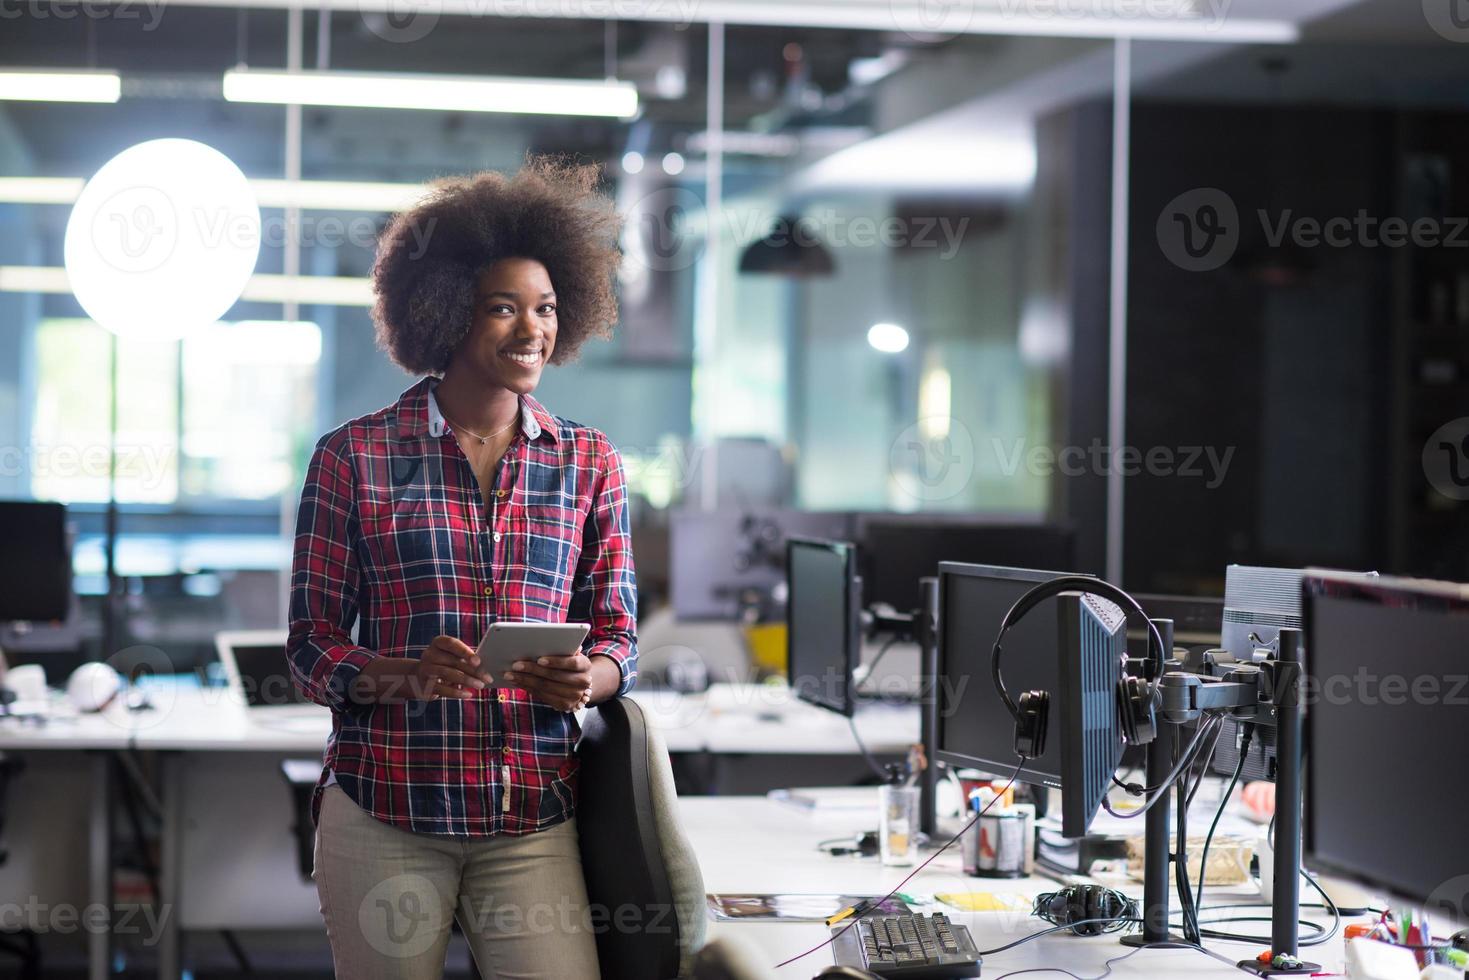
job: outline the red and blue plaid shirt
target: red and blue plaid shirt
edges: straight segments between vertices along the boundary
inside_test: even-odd
[[[469,699],[362,705],[346,697],[354,678],[373,657],[418,657],[435,636],[446,633],[475,648],[493,621],[590,622],[583,653],[613,659],[621,673],[620,695],[630,690],[636,677],[635,586],[624,478],[619,454],[602,432],[549,415],[535,399],[522,397],[521,427],[496,470],[488,509],[470,464],[432,404],[432,379],[423,379],[383,410],[347,423],[320,439],[309,467],[299,508],[294,554],[287,658],[294,681],[309,698],[334,710],[314,812],[330,775],[361,808],[378,819],[413,832],[461,836],[520,835],[549,827],[573,815],[576,797],[576,717],[541,703],[519,689],[488,689]]]

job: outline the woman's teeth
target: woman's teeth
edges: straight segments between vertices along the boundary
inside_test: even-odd
[[[506,352],[505,356],[519,363],[530,366],[538,364],[541,358],[539,353],[528,353]]]

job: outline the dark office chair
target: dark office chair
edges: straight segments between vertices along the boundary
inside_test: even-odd
[[[306,881],[312,881],[314,858],[314,827],[311,817],[311,803],[316,784],[321,775],[322,765],[319,759],[288,759],[280,762],[280,769],[288,787],[292,802],[293,816],[291,831],[296,851],[299,875]]]
[[[577,752],[580,756],[578,830],[589,901],[594,910],[601,975],[605,980],[670,980],[691,975],[693,956],[703,943],[706,921],[704,886],[695,855],[679,825],[672,770],[665,744],[635,701],[619,697],[587,712]],[[639,928],[618,927],[627,920],[628,910],[636,910]]]

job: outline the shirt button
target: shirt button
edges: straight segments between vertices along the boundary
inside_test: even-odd
[[[485,585],[483,589],[483,594],[486,596],[493,596],[494,592],[493,586],[489,585]]]
[[[505,489],[497,489],[495,492],[497,498],[504,498],[508,492]]]
[[[492,540],[497,543],[501,541],[502,537],[501,532],[495,531],[492,536]]]

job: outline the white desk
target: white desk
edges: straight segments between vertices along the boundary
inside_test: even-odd
[[[884,894],[896,887],[913,868],[886,868],[872,858],[829,857],[815,848],[820,841],[876,826],[876,801],[871,812],[831,810],[813,812],[760,797],[694,797],[681,800],[684,828],[698,854],[707,892],[716,893],[817,893]],[[1083,938],[1059,932],[1005,952],[984,957],[982,976],[992,979],[1013,971],[1058,965],[1084,976],[1098,976],[1106,970],[1106,961],[1130,952],[1115,935]],[[956,843],[900,890],[916,897],[942,892],[1021,893],[1030,897],[1060,886],[1046,878],[1008,880],[976,878],[963,874]],[[821,923],[710,922],[710,937],[732,934],[752,946],[771,967],[824,941],[829,933]],[[1146,949],[1113,966],[1115,978],[1239,977],[1236,968],[1195,951]],[[943,906],[921,906],[915,911],[940,912],[969,927],[979,949],[995,948],[1048,926],[1025,913],[962,913]],[[770,975],[781,979],[813,977],[834,960],[829,946]],[[1340,938],[1302,953],[1329,971],[1341,971],[1343,948]],[[1209,947],[1232,961],[1259,953],[1255,946],[1211,941]],[[1250,900],[1237,890],[1212,889],[1205,904]],[[1123,886],[1128,893],[1141,897],[1141,883]]]
[[[325,710],[314,720],[285,720],[245,708],[221,688],[202,688],[161,678],[148,685],[149,711],[119,711],[15,732],[16,748],[130,749],[159,752],[163,776],[163,851],[159,869],[162,906],[174,912],[165,918],[159,944],[159,977],[179,977],[182,931],[230,926],[228,904],[236,895],[273,895],[249,926],[282,927],[316,919],[316,892],[295,873],[295,860],[284,821],[231,820],[228,849],[218,845],[217,813],[245,814],[269,793],[287,793],[275,768],[282,757],[320,757],[332,724]],[[699,696],[660,691],[632,692],[673,751],[736,754],[851,755],[859,751],[845,718],[797,700],[787,689],[761,685],[715,685]],[[860,710],[855,723],[870,751],[896,754],[918,740],[918,710],[910,705],[873,704]],[[93,868],[100,887],[109,885],[110,856],[101,845],[107,833],[94,833]],[[106,760],[101,760],[98,788],[106,788]],[[107,957],[98,953],[102,966],[93,979],[105,976]],[[220,766],[219,752],[240,757]],[[96,945],[106,953],[106,935]]]
[[[113,910],[111,843],[112,834],[109,753],[125,750],[131,744],[134,716],[118,705],[103,713],[84,717],[71,716],[44,719],[0,717],[0,751],[24,754],[39,752],[85,753],[87,757],[89,799],[85,802],[87,817],[86,893],[89,917],[98,914],[95,910],[105,910],[107,928],[89,928],[87,934],[89,980],[104,980],[111,968],[111,914]],[[20,821],[12,821],[6,833],[17,834],[26,830]],[[62,823],[71,816],[70,812],[49,818]]]

